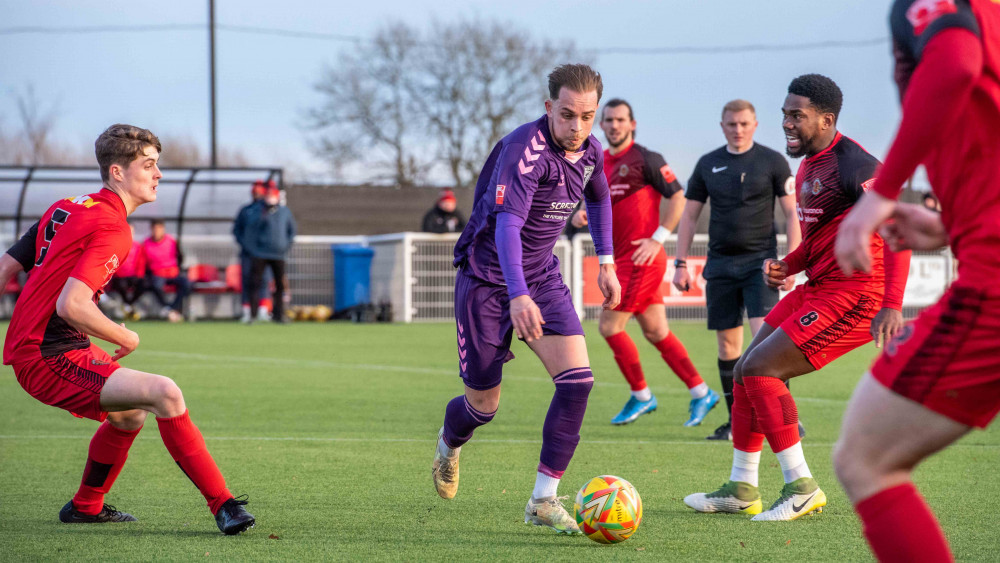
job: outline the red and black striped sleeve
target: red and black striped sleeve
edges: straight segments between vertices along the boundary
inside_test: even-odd
[[[644,181],[665,197],[669,198],[683,189],[677,179],[676,175],[667,163],[662,155],[658,153],[637,145],[643,158],[644,165],[643,169]]]

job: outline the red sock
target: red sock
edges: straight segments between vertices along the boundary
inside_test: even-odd
[[[668,365],[685,384],[689,390],[703,383],[703,380],[692,363],[685,348],[678,338],[671,332],[668,336],[654,345],[660,352],[662,357]]]
[[[224,478],[207,449],[203,436],[190,419],[186,410],[182,415],[171,418],[157,418],[158,427],[163,441],[169,453],[178,465],[204,496],[212,513],[215,514],[232,495],[226,487]]]
[[[606,337],[607,344],[611,347],[615,360],[629,384],[632,391],[639,391],[647,387],[640,361],[639,352],[634,342],[625,331]]]
[[[106,422],[101,424],[90,443],[88,457],[80,487],[72,501],[74,506],[79,512],[92,515],[98,514],[103,508],[104,495],[108,492],[119,474],[127,458],[129,448],[141,429],[130,431],[117,428]]]
[[[864,534],[878,561],[891,563],[916,561],[927,562],[949,562],[954,561],[944,534],[932,512],[913,484],[908,482],[879,492],[857,503],[855,508],[862,521]]]
[[[782,380],[774,377],[758,376],[743,377],[743,385],[754,409],[758,422],[772,449],[775,453],[779,452],[799,442],[797,407],[789,391]]]
[[[733,444],[735,448],[745,452],[761,452],[763,444],[764,435],[760,430],[759,424],[753,407],[747,395],[744,385],[734,382],[733,390],[732,433]]]

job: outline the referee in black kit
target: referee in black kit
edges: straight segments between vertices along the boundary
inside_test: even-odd
[[[779,291],[766,286],[761,271],[765,258],[778,258],[774,210],[775,198],[780,203],[787,221],[788,253],[802,241],[796,209],[795,182],[788,163],[781,154],[752,140],[757,124],[754,106],[746,100],[732,100],[723,107],[721,126],[728,144],[701,157],[688,183],[685,195],[687,200],[677,232],[674,286],[683,291],[688,289],[692,280],[685,263],[693,238],[696,224],[706,201],[711,199],[708,258],[703,274],[707,282],[706,293],[709,330],[716,330],[718,345],[718,365],[730,419],[709,436],[709,440],[731,440],[731,413],[733,401],[733,370],[743,350],[744,310],[749,318],[752,334],[756,335],[766,315],[779,300]],[[784,290],[790,290],[794,284],[794,277],[788,277]]]

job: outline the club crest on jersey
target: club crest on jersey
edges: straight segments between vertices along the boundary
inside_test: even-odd
[[[622,164],[619,169],[618,173],[620,177],[624,177],[628,175],[629,169],[628,165],[624,164]]]
[[[923,33],[930,24],[941,16],[958,12],[954,0],[917,0],[906,11],[906,18],[910,22],[914,29],[914,34],[918,36]]]
[[[861,184],[862,189],[866,192],[870,190],[873,186],[876,180],[877,179],[873,178],[866,181]]]
[[[817,178],[812,181],[809,185],[809,189],[813,195],[818,195],[823,189],[823,185],[821,181]]]
[[[506,188],[506,185],[497,185],[496,190],[495,199],[496,205],[503,205],[504,201],[504,196]]]
[[[589,165],[584,167],[584,173],[583,184],[586,185],[590,178],[595,167],[593,165]]]

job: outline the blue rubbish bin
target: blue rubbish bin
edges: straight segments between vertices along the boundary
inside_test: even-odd
[[[369,248],[355,245],[332,245],[333,259],[334,293],[334,314],[363,305],[371,304],[371,265],[374,254],[373,250]]]

